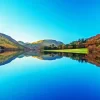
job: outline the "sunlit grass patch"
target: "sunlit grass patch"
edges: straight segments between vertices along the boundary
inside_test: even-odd
[[[86,48],[82,48],[78,49],[67,49],[55,50],[45,50],[43,51],[52,52],[62,52],[75,53],[79,53],[88,54],[88,49]]]

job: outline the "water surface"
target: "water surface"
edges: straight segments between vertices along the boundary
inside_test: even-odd
[[[38,52],[18,52],[14,51],[16,52],[4,52],[0,53],[0,100],[19,100],[17,99],[24,100],[100,100],[100,75],[99,60],[98,56],[94,57],[91,58],[92,55],[82,55],[78,54],[52,53],[42,53],[42,54]]]

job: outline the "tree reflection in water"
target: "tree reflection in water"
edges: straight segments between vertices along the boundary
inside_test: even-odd
[[[97,66],[100,66],[100,52],[92,52],[88,54],[84,54],[74,53],[66,53],[52,52],[44,52],[40,53],[42,52],[38,52],[28,51],[29,52],[21,51],[8,51],[4,52],[3,50],[1,51],[0,52],[0,65],[4,65],[8,63],[9,63],[16,58],[22,58],[26,56],[26,57],[31,56],[38,59],[43,60],[50,60],[48,61],[52,60],[61,59],[59,58],[66,57],[73,59],[71,60],[76,60],[82,63],[86,63],[87,62],[93,64]]]

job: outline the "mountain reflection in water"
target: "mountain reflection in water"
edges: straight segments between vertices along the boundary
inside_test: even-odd
[[[39,52],[29,51],[28,52],[22,51],[5,51],[7,52],[3,51],[0,51],[0,66],[4,65],[11,62],[13,60],[17,58],[30,57],[30,56],[34,58],[36,58],[42,60],[50,60],[48,61],[59,59],[63,57],[67,57],[73,59],[71,60],[76,60],[82,63],[83,63],[87,62],[95,65],[99,67],[100,65],[100,52],[96,53],[83,54],[71,53],[65,53],[51,52],[41,52],[43,53]]]

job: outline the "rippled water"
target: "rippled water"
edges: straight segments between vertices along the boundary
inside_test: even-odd
[[[99,58],[96,56],[95,60],[91,58],[91,54],[89,55],[72,54],[58,53],[42,53],[42,54],[38,52],[18,52],[14,51],[16,52],[10,52],[0,53],[0,100],[19,100],[17,99],[24,100],[100,100],[100,77]]]

